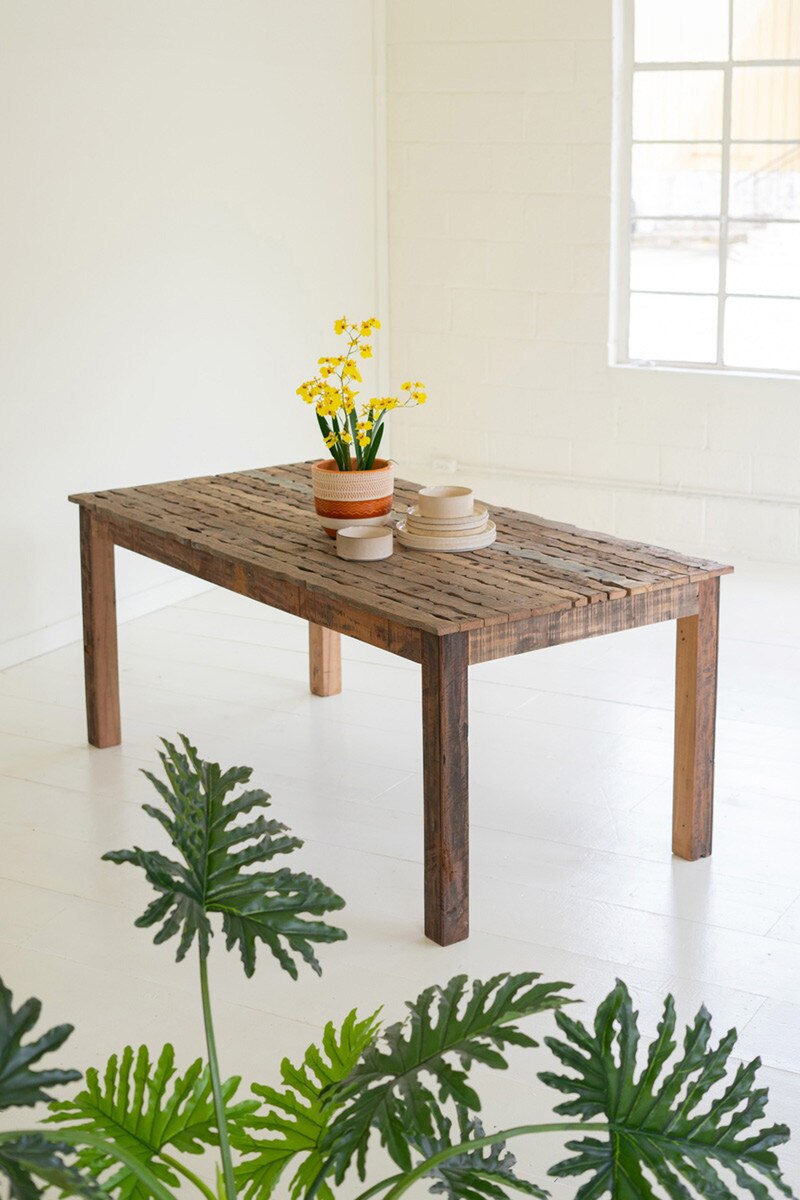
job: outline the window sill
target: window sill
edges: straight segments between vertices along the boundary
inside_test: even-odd
[[[683,363],[666,363],[654,361],[616,361],[611,360],[608,365],[613,369],[648,372],[661,372],[683,374],[698,374],[721,378],[727,377],[740,378],[778,380],[800,382],[800,371],[785,371],[756,368],[723,367],[710,365]]]

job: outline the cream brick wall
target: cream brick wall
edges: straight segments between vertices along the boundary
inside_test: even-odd
[[[430,405],[420,413],[397,415],[391,448],[402,464],[432,480],[453,468],[489,498],[531,506],[558,517],[723,556],[800,562],[800,384],[794,380],[611,368],[607,363],[612,97],[610,0],[387,0],[392,378],[414,376],[429,383]]]
[[[331,340],[335,314],[386,308],[380,302],[383,178],[376,164],[381,146],[375,100],[384,40],[372,0],[313,0],[283,5],[255,0],[136,0],[130,4],[96,0],[4,0],[0,5],[0,272],[0,442],[2,446],[0,554],[0,668],[80,638],[78,514],[66,494],[310,457],[320,446],[315,422],[293,391]],[[149,560],[118,552],[118,610],[125,618],[159,606],[203,585]],[[422,220],[412,193],[409,199],[411,229]]]

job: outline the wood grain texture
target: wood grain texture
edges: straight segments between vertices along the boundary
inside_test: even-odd
[[[416,662],[421,660],[420,630],[408,628],[390,619],[386,612],[373,612],[360,605],[357,589],[353,589],[353,603],[347,604],[278,575],[280,568],[269,564],[247,565],[239,563],[222,548],[216,551],[199,547],[143,527],[128,519],[107,518],[106,522],[116,545],[159,561],[212,583],[341,633],[364,641]]]
[[[172,559],[180,546],[201,575],[203,555],[258,576],[262,589],[271,581],[275,593],[314,595],[349,612],[387,619],[397,628],[440,634],[486,629],[664,590],[730,571],[730,567],[503,508],[489,508],[499,533],[494,546],[467,554],[421,553],[398,546],[392,558],[373,563],[348,563],[336,558],[335,545],[326,538],[313,511],[310,465],[301,463],[73,496],[75,502],[135,532],[141,552],[159,558],[166,546]],[[399,516],[413,501],[419,486],[399,479],[396,483],[394,508]]]
[[[683,617],[697,612],[699,583],[682,583],[673,587],[614,599],[601,604],[573,608],[565,612],[533,617],[503,625],[469,631],[470,665],[574,641]]]
[[[339,694],[342,690],[341,649],[341,637],[339,633],[309,621],[309,681],[312,694],[323,697]]]
[[[442,946],[465,940],[469,932],[468,687],[468,642],[466,634],[454,634],[444,637],[426,635],[423,640],[422,672],[424,814],[425,935]]]
[[[85,686],[88,741],[94,746],[104,748],[120,744],[121,737],[115,584],[114,542],[107,524],[88,510],[80,509],[80,539]]]
[[[698,613],[678,620],[677,627],[673,820],[673,852],[681,858],[694,860],[711,854],[712,836],[718,645],[719,579],[713,578],[699,583]]]

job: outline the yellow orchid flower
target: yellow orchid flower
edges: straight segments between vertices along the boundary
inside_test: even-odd
[[[359,392],[353,385],[363,382],[357,359],[368,361],[375,355],[370,340],[374,331],[381,329],[381,321],[376,316],[353,322],[343,315],[333,322],[335,335],[346,335],[345,354],[322,357],[317,360],[318,374],[298,386],[296,393],[306,404],[313,405],[323,424],[323,440],[341,468],[351,461],[353,469],[370,469],[374,463],[377,441],[381,434],[387,413],[398,407],[415,407],[427,402],[427,392],[422,381],[404,381],[397,396],[373,397],[358,408],[362,419],[355,422],[356,402]],[[355,455],[351,460],[349,451],[342,455],[342,449],[355,443]]]

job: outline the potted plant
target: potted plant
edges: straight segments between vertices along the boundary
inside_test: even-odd
[[[12,1200],[39,1200],[48,1185],[67,1195],[123,1200],[266,1200],[279,1194],[297,1200],[335,1200],[356,1174],[365,1185],[357,1200],[400,1200],[418,1181],[446,1200],[512,1200],[513,1196],[548,1197],[540,1183],[519,1176],[508,1142],[549,1133],[562,1139],[567,1154],[550,1168],[549,1176],[576,1181],[575,1200],[738,1200],[796,1196],[782,1175],[774,1149],[790,1139],[786,1125],[764,1125],[767,1091],[755,1080],[760,1060],[736,1064],[734,1029],[714,1043],[709,1012],[702,1007],[679,1044],[674,1001],[668,996],[655,1038],[644,1046],[628,989],[618,981],[587,1026],[568,1014],[570,983],[544,981],[534,971],[470,981],[463,974],[422,991],[398,1023],[383,1025],[377,1013],[326,1025],[319,1045],[311,1045],[299,1064],[284,1058],[276,1086],[252,1084],[252,1098],[236,1099],[240,1077],[223,1077],[216,1049],[207,965],[210,937],[221,931],[249,977],[266,951],[295,979],[302,962],[319,972],[314,946],[341,940],[346,934],[322,919],[344,902],[318,879],[271,862],[303,844],[267,814],[271,797],[248,786],[251,770],[203,761],[185,738],[180,747],[164,741],[164,780],[146,772],[162,803],[143,807],[166,831],[174,855],[136,848],[107,853],[106,860],[141,868],[157,894],[135,924],[156,930],[155,943],[177,939],[177,958],[196,953],[208,1056],[179,1073],[171,1044],[157,1052],[128,1046],[99,1070],[89,1068],[83,1089],[51,1105],[47,1123],[30,1129],[0,1129],[0,1195],[5,1184]],[[14,1009],[11,993],[0,983],[0,1110],[50,1100],[50,1087],[79,1080],[79,1071],[37,1068],[41,1058],[65,1043],[71,1025],[34,1033],[41,1006],[33,998]],[[475,1069],[506,1070],[509,1047],[536,1049],[529,1023],[554,1018],[558,1035],[543,1038],[558,1068],[537,1075],[559,1098],[549,1113],[530,1112],[526,1076],[520,1084],[520,1122],[486,1134]],[[219,1156],[215,1187],[191,1162],[210,1148]],[[373,1163],[378,1142],[386,1151]]]
[[[334,322],[334,333],[347,339],[345,354],[318,359],[319,371],[313,378],[301,384],[296,392],[304,402],[315,407],[318,424],[330,457],[312,464],[312,481],[315,507],[329,536],[334,537],[337,529],[348,525],[381,524],[392,510],[395,465],[389,460],[377,457],[384,433],[387,413],[398,407],[417,407],[426,401],[425,387],[420,381],[402,383],[400,396],[373,397],[358,408],[356,384],[363,382],[358,360],[370,359],[373,354],[370,338],[381,326],[376,316],[355,323],[343,316]]]

